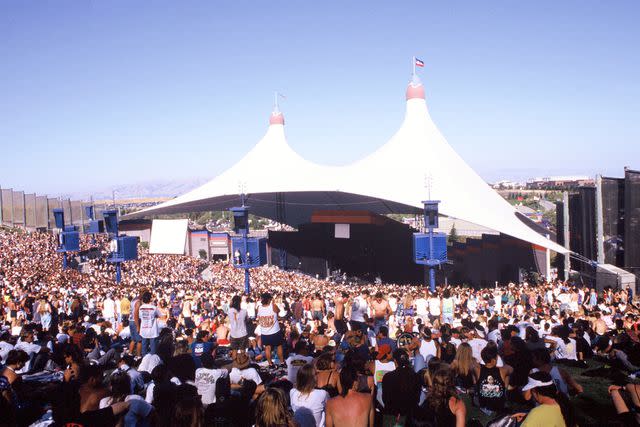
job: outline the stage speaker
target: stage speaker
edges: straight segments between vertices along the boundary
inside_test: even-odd
[[[108,233],[118,235],[118,229],[117,210],[105,210],[103,213],[105,227],[107,232]]]
[[[62,232],[60,236],[61,244],[60,251],[80,251],[80,237],[79,232],[75,231],[68,231],[70,232],[64,231],[66,232]]]
[[[87,226],[85,228],[85,233],[88,234],[95,234],[104,233],[104,221],[102,220],[91,220]]]
[[[107,259],[108,262],[121,262],[134,260],[138,259],[138,254],[137,250],[138,242],[138,238],[134,236],[120,236],[113,240],[114,244],[112,243],[111,247],[113,250]]]
[[[414,233],[413,238],[413,248],[414,262],[418,264],[426,264],[430,257],[430,250],[429,235],[425,233]],[[441,261],[445,261],[447,258],[447,235],[444,233],[434,233],[433,240],[433,259]]]
[[[55,221],[56,228],[63,229],[64,227],[64,210],[60,208],[55,208],[54,210],[53,208],[53,213]]]
[[[427,228],[438,228],[438,205],[439,201],[426,201],[424,206],[425,226]]]
[[[94,206],[85,206],[85,216],[90,220],[94,220]]]
[[[233,214],[234,218],[234,232],[237,234],[242,234],[249,231],[248,216],[248,207],[234,207],[230,209]]]
[[[232,259],[234,266],[238,267],[243,265],[245,263],[245,259],[248,259],[248,265],[251,267],[257,267],[266,264],[267,257],[266,254],[266,238],[247,238],[247,249],[245,253],[243,238],[235,237],[232,240]]]

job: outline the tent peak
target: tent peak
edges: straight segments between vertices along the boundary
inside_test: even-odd
[[[415,99],[425,99],[425,94],[424,87],[418,76],[414,73],[406,91],[406,100]]]
[[[271,114],[269,120],[269,124],[272,125],[284,125],[284,114],[276,109],[274,109],[274,110]]]

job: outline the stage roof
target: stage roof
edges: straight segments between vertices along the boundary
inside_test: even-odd
[[[312,212],[322,210],[366,210],[379,214],[413,214],[422,212],[422,201],[427,199],[440,200],[440,214],[464,220],[561,253],[570,252],[533,230],[531,221],[518,215],[515,209],[486,183],[451,147],[432,121],[426,104],[423,86],[415,75],[407,89],[405,118],[400,128],[388,142],[370,155],[348,166],[329,166],[316,164],[301,157],[287,143],[284,130],[284,116],[276,107],[270,118],[269,128],[263,138],[236,164],[209,182],[185,194],[153,207],[127,215],[123,218],[149,217],[154,215],[223,210],[239,205],[241,188],[245,188],[247,205],[251,213],[296,227],[311,220]]]

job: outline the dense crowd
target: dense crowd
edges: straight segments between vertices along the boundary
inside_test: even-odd
[[[184,256],[152,255],[141,249],[139,260],[123,264],[123,282],[115,285],[115,269],[100,257],[86,261],[81,271],[61,268],[62,255],[56,252],[55,235],[0,230],[0,395],[0,425],[117,426],[255,426],[259,427],[366,426],[447,426],[482,425],[468,414],[474,406],[496,425],[575,426],[578,420],[571,401],[585,390],[566,368],[586,369],[592,359],[609,368],[589,369],[593,375],[612,377],[611,400],[619,415],[611,425],[639,425],[640,389],[632,380],[640,369],[640,341],[638,337],[638,311],[627,291],[597,291],[563,282],[506,284],[489,289],[443,286],[432,293],[422,287],[387,284],[338,283],[266,266],[251,270],[252,294],[243,295],[244,273],[223,262],[209,263]],[[98,247],[106,254],[107,240],[91,241],[83,236],[82,248]]]

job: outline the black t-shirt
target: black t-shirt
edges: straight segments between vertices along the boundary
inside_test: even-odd
[[[421,382],[419,376],[408,366],[403,368],[398,368],[385,374],[382,380],[382,397],[385,408],[384,409],[385,413],[396,415],[407,415],[417,407],[419,401],[421,389]]]
[[[183,382],[187,380],[195,381],[195,376],[196,364],[191,354],[181,354],[171,358],[168,363],[169,370],[177,377]]]
[[[207,406],[205,413],[205,425],[220,427],[243,426],[250,425],[250,409],[249,402],[242,400],[239,398],[231,398],[224,401],[219,400]]]
[[[480,407],[495,411],[499,411],[503,409],[506,401],[506,389],[498,367],[488,368],[483,365],[480,370],[480,374],[476,386],[476,392],[479,398]]]

